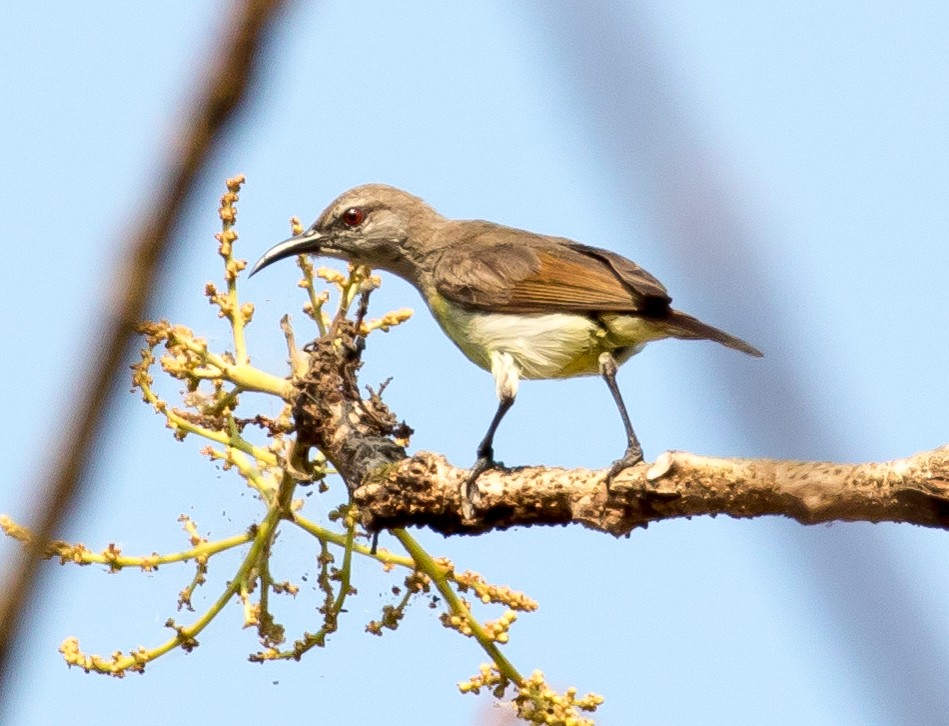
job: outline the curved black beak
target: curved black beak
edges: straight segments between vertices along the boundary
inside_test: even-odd
[[[320,254],[321,242],[324,236],[315,230],[308,230],[302,233],[279,243],[267,251],[254,265],[249,275],[252,276],[272,263],[285,258],[303,254]]]

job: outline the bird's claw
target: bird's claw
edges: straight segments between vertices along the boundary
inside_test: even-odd
[[[622,471],[639,463],[644,460],[642,448],[638,444],[629,446],[623,456],[612,463],[605,480],[607,490],[609,493],[611,481]]]
[[[472,467],[463,485],[463,489],[464,501],[475,507],[480,499],[480,494],[475,483],[482,473],[491,469],[498,468],[499,464],[490,456],[481,455]]]

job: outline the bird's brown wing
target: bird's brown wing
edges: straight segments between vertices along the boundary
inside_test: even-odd
[[[435,268],[435,285],[438,292],[451,301],[470,308],[510,313],[575,312],[638,312],[661,317],[668,309],[670,298],[662,284],[639,266],[617,254],[560,238],[551,238],[489,224],[468,222],[470,233],[441,253]]]

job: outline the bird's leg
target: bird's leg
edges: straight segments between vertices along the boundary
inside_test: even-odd
[[[643,450],[636,435],[616,381],[617,364],[610,352],[603,352],[599,358],[600,371],[612,395],[621,416],[627,436],[627,448],[623,456],[612,464],[606,478],[607,488],[614,477],[622,470],[643,461]]]
[[[514,403],[514,396],[502,398],[494,416],[483,439],[476,450],[478,458],[473,466],[465,483],[465,497],[468,501],[473,503],[477,493],[475,482],[483,472],[496,466],[493,449],[493,438],[500,423],[504,416]]]
[[[475,505],[478,492],[475,483],[479,476],[485,471],[496,466],[493,451],[493,438],[501,421],[514,402],[518,387],[520,375],[520,370],[512,355],[508,352],[495,350],[490,352],[491,371],[495,381],[499,405],[484,438],[479,445],[477,451],[478,458],[471,470],[464,484],[463,493],[465,501],[470,505]]]

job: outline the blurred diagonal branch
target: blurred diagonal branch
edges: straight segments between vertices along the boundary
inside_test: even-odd
[[[730,459],[707,457],[679,451],[663,453],[652,465],[644,463],[623,471],[606,487],[606,471],[533,467],[487,472],[478,479],[480,498],[476,511],[469,511],[461,491],[469,472],[450,465],[443,457],[424,452],[401,462],[380,479],[359,488],[354,495],[367,529],[424,525],[445,534],[470,534],[522,525],[575,523],[618,536],[663,519],[723,514],[738,518],[781,514],[806,525],[836,521],[900,522],[949,529],[949,445],[902,459],[881,463],[847,464],[760,459]]]
[[[143,213],[137,237],[123,247],[117,246],[114,286],[102,296],[103,306],[99,316],[103,332],[101,348],[64,416],[64,432],[52,457],[48,472],[35,480],[51,482],[37,497],[36,518],[31,527],[36,536],[21,559],[10,570],[2,584],[3,599],[0,603],[0,684],[7,684],[17,636],[37,584],[37,567],[44,549],[78,499],[96,440],[105,427],[100,424],[124,384],[132,337],[157,285],[155,279],[167,255],[183,211],[200,175],[247,94],[259,62],[264,42],[284,5],[284,0],[245,0],[221,11],[222,28],[216,53],[198,77],[199,93],[190,105],[160,181],[143,196]],[[35,488],[35,482],[24,482],[24,487]]]

